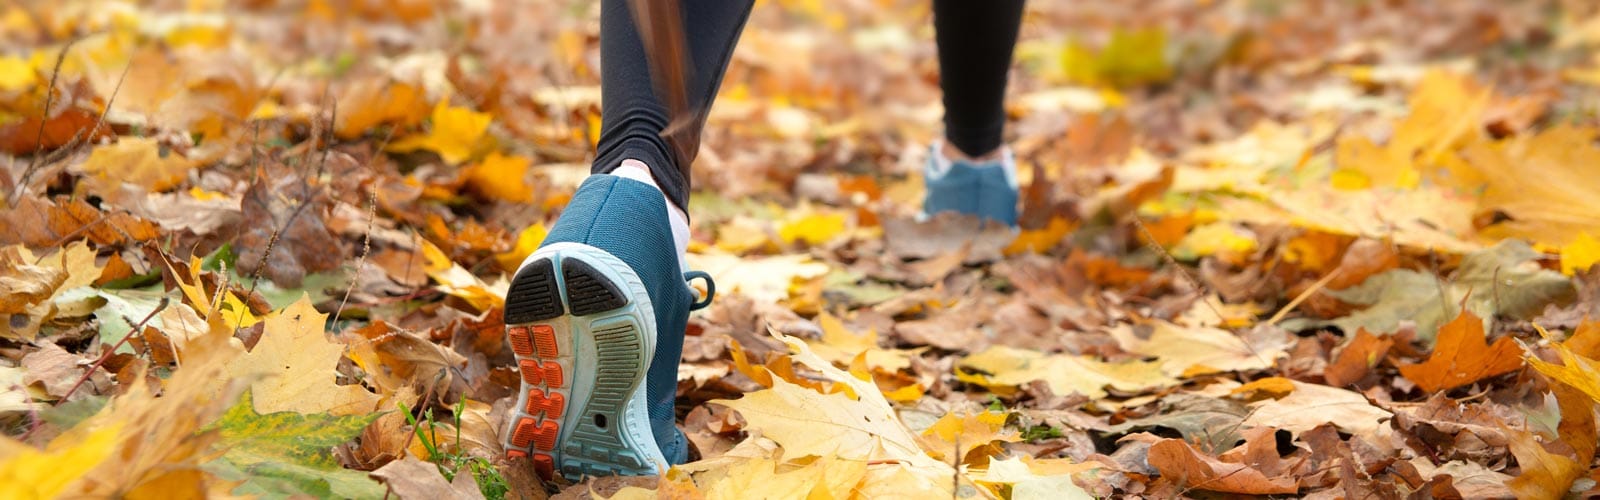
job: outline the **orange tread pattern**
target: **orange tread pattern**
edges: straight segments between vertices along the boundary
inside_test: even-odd
[[[552,420],[547,420],[541,423],[536,422],[533,418],[524,417],[519,419],[512,437],[512,444],[517,447],[525,448],[531,443],[536,449],[548,451],[553,450],[556,441],[559,436],[559,424]]]
[[[537,429],[533,431],[534,435],[533,440],[534,447],[539,450],[549,451],[553,450],[559,435],[559,424],[553,420],[545,420]]]
[[[554,474],[554,461],[551,455],[539,453],[535,453],[532,457],[532,461],[536,471],[542,478],[548,481],[552,479]]]
[[[534,346],[527,327],[521,326],[516,326],[508,328],[508,336],[511,347],[515,354],[519,356],[532,356],[534,353]]]
[[[531,330],[533,341],[538,350],[538,356],[544,358],[555,358],[559,356],[559,351],[558,346],[553,328],[547,325],[534,325]]]
[[[553,361],[547,362],[542,364],[535,360],[519,360],[519,366],[523,381],[530,385],[538,385],[542,383],[553,388],[560,388],[564,382],[564,375],[560,364]]]
[[[564,396],[559,393],[552,393],[546,396],[544,392],[539,389],[530,389],[524,411],[530,415],[537,415],[542,411],[547,418],[560,418],[564,410]]]

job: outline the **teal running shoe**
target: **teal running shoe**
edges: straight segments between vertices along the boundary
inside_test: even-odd
[[[1001,159],[988,162],[972,162],[948,159],[940,152],[941,144],[935,143],[930,149],[929,159],[924,170],[926,193],[923,210],[924,214],[930,216],[940,212],[950,211],[973,215],[1015,227],[1017,223],[1018,185],[1015,174],[1015,161],[1009,150],[1004,152]]]
[[[508,290],[504,316],[508,338],[522,376],[518,403],[510,417],[505,445],[509,456],[527,456],[546,480],[558,473],[574,481],[587,475],[652,475],[687,460],[688,442],[673,422],[678,369],[689,311],[708,305],[715,287],[704,273],[680,274],[663,195],[647,184],[610,175],[592,175],[579,188],[539,250],[522,262]],[[709,293],[700,300],[685,280],[705,278]]]

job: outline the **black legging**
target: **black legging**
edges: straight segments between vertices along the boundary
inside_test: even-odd
[[[672,120],[668,106],[651,77],[650,64],[627,0],[603,0],[601,18],[602,128],[592,173],[610,173],[625,159],[643,160],[668,198],[680,208],[687,209],[690,180],[689,169],[698,149],[699,134],[740,34],[755,0],[683,0],[679,2],[687,55],[687,104],[696,114],[685,133],[677,134],[677,149],[662,134]],[[1003,104],[1008,71],[1023,12],[1024,0],[934,0],[934,17],[944,103],[946,136],[954,147],[972,157],[987,154],[1001,146],[1005,116]]]

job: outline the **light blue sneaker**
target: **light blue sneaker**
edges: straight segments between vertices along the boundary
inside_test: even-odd
[[[939,212],[952,211],[1000,222],[1012,227],[1017,224],[1018,185],[1015,174],[1015,162],[1010,150],[1004,151],[1000,160],[978,163],[948,159],[940,152],[941,144],[937,142],[930,147],[929,159],[923,173],[926,189],[923,211],[929,217]]]
[[[687,460],[688,443],[673,421],[677,373],[689,311],[708,305],[715,288],[704,273],[681,275],[662,193],[645,183],[610,175],[592,175],[579,188],[539,250],[522,262],[508,290],[504,316],[509,343],[514,352],[522,378],[518,404],[509,420],[506,447],[509,456],[527,456],[546,480],[557,472],[575,481],[585,475],[652,475]],[[710,292],[700,301],[685,280],[704,277]]]

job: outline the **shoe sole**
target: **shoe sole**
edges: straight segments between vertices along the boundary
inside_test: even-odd
[[[644,383],[657,338],[653,307],[641,281],[629,266],[607,252],[585,244],[562,242],[543,247],[521,263],[508,291],[505,312],[506,333],[522,377],[518,402],[510,418],[505,443],[508,457],[528,456],[541,476],[549,481],[557,471],[574,482],[585,475],[653,475],[666,468],[666,462],[655,441],[649,422]]]

